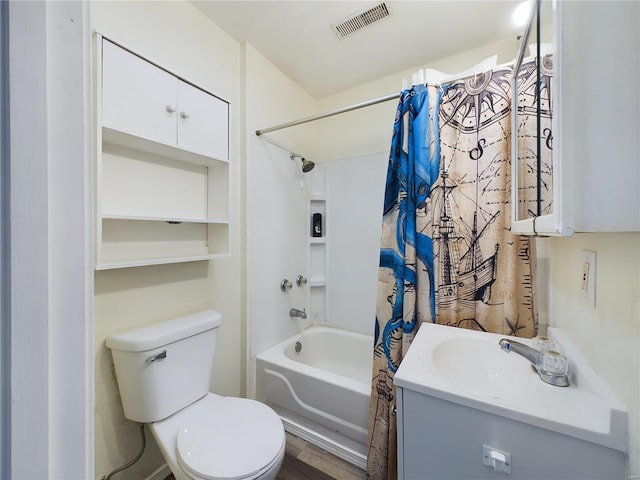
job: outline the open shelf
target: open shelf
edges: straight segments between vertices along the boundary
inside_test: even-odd
[[[103,142],[121,146],[136,150],[195,164],[206,166],[218,163],[228,163],[227,159],[218,159],[193,151],[148,139],[131,133],[103,126],[102,131]]]
[[[182,259],[186,261],[205,260],[228,254],[228,223],[190,222],[175,223],[159,220],[110,218],[102,220],[101,237],[101,250],[96,269],[105,269],[178,262]]]
[[[310,175],[308,186],[309,190],[308,201],[309,234],[307,244],[308,252],[309,292],[309,306],[311,317],[317,322],[322,323],[326,322],[327,282],[327,253],[328,243],[326,217],[327,211],[326,184],[325,169],[319,164]],[[321,214],[320,229],[321,236],[312,236],[317,232],[314,214]]]

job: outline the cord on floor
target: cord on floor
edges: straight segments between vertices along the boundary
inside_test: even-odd
[[[112,476],[130,467],[136,463],[141,457],[145,449],[146,445],[146,439],[144,427],[144,424],[140,423],[139,425],[140,429],[142,445],[140,450],[135,458],[126,464],[114,470],[107,475],[102,477],[103,480],[110,480]]]

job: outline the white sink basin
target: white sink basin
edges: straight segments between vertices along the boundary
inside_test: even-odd
[[[436,372],[444,381],[449,383],[458,390],[484,398],[497,399],[512,397],[524,391],[531,382],[537,378],[537,374],[532,370],[530,362],[516,354],[510,354],[508,359],[506,353],[501,350],[493,337],[469,338],[465,336],[445,340],[437,344],[432,350],[432,361]]]
[[[395,376],[394,384],[428,395],[579,438],[622,451],[627,449],[627,411],[604,382],[598,377],[574,345],[560,330],[550,328],[548,334],[561,345],[569,361],[570,387],[559,387],[550,385],[542,381],[526,359],[517,354],[503,352],[497,342],[506,336],[427,323],[423,323]],[[518,338],[517,341],[531,346],[531,340]]]

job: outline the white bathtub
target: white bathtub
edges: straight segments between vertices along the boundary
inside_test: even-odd
[[[280,414],[287,430],[362,468],[366,466],[367,435],[371,384],[373,336],[322,326],[314,326],[258,355],[256,359],[256,398],[268,404]],[[299,352],[295,352],[297,342],[301,347]]]

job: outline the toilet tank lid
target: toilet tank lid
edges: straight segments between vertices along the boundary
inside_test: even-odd
[[[141,352],[157,348],[217,327],[222,323],[222,317],[219,312],[212,310],[205,310],[199,312],[120,333],[107,338],[106,343],[107,347],[113,350],[132,352]]]

